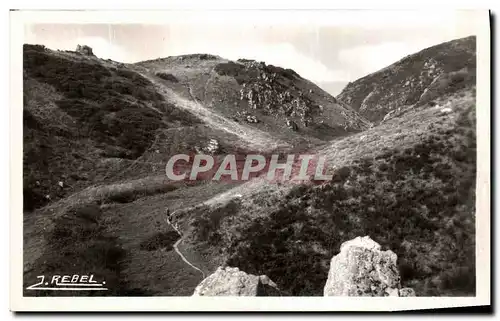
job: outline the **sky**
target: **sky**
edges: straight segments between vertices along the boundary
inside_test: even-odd
[[[150,23],[123,22],[71,23],[54,23],[48,22],[26,24],[24,30],[24,43],[42,44],[52,49],[75,50],[77,43],[91,46],[98,57],[123,62],[133,62],[175,55],[195,53],[209,53],[235,60],[241,58],[253,59],[294,70],[335,96],[349,82],[376,71],[408,55],[433,45],[474,34],[474,27],[467,22],[467,14],[463,12],[390,12],[380,13],[375,11],[323,14],[319,19],[280,19],[262,15],[249,19],[247,14],[238,18],[201,21],[197,19],[165,19],[159,24],[157,19]]]

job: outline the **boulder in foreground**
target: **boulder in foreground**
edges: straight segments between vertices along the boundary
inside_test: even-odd
[[[415,292],[410,288],[401,289],[399,272],[397,268],[397,255],[391,251],[381,251],[378,243],[372,240],[368,235],[364,237],[358,237],[352,240],[345,242],[341,245],[340,253],[332,258],[327,282],[324,288],[324,296],[415,296]]]

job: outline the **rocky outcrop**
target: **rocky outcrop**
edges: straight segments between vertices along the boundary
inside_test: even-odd
[[[328,278],[324,290],[324,296],[414,296],[415,292],[411,289],[401,289],[400,278],[396,263],[397,259],[397,255],[393,252],[389,250],[385,251],[381,251],[378,243],[372,240],[368,235],[364,237],[358,237],[354,239],[343,243],[340,249],[340,253],[332,258]]]
[[[320,113],[319,107],[307,96],[300,91],[297,93],[291,93],[286,86],[282,86],[282,77],[291,80],[299,77],[298,75],[280,68],[260,62],[251,61],[245,63],[246,72],[251,72],[256,73],[254,77],[240,81],[242,85],[240,92],[240,100],[248,102],[248,107],[255,110],[258,109],[263,110],[267,114],[274,115],[278,117],[285,115],[288,117],[294,117],[306,127],[312,122],[313,116]],[[312,88],[308,94],[313,93]]]
[[[214,155],[218,153],[220,149],[220,145],[218,141],[215,139],[209,139],[208,143],[203,147],[195,146],[195,149],[197,153],[200,153]]]
[[[273,117],[277,119],[288,118],[292,119],[298,128],[299,123],[302,128],[313,126],[322,121],[332,122],[331,115],[331,108],[327,108],[326,113],[323,104],[335,104],[336,110],[339,106],[335,127],[341,125],[344,129],[357,130],[367,129],[368,122],[346,105],[338,106],[336,99],[332,96],[326,101],[320,98],[324,96],[319,88],[312,88],[293,70],[281,68],[252,60],[241,59],[236,62],[229,62],[218,64],[213,70],[220,75],[233,77],[240,86],[239,93],[239,100],[244,103],[241,105],[254,113]],[[254,123],[256,121],[246,119],[247,122]]]
[[[215,272],[203,280],[195,289],[193,296],[279,296],[280,292],[275,283],[266,276],[265,275],[257,276],[240,271],[238,268],[232,267],[219,267]]]
[[[77,52],[84,55],[89,56],[94,56],[92,48],[86,45],[77,45],[76,52]]]

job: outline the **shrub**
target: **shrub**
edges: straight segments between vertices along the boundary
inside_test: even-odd
[[[105,197],[104,196],[103,202],[129,203],[141,198],[152,195],[167,193],[178,188],[172,185],[161,184],[157,185],[146,186],[142,184],[137,184],[136,186],[132,186],[128,188],[124,189],[118,187],[111,189]]]
[[[97,223],[101,216],[101,211],[100,207],[96,204],[89,204],[77,208],[73,212],[75,216],[89,221],[92,222]]]
[[[213,60],[217,59],[217,56],[209,54],[200,54],[199,57],[200,60]]]
[[[178,233],[174,231],[165,232],[157,233],[145,240],[140,243],[140,250],[152,251],[164,248],[168,251],[172,250],[174,244],[180,237]]]
[[[156,76],[163,79],[171,82],[178,83],[179,81],[175,76],[169,73],[158,72],[157,74],[156,72]]]
[[[221,63],[216,65],[214,69],[214,71],[218,74],[222,76],[228,76],[236,78],[245,71],[245,67],[243,64],[232,62],[228,62],[226,63]]]
[[[219,228],[222,222],[225,218],[236,215],[240,208],[240,201],[232,200],[225,205],[214,209],[205,206],[199,208],[196,212],[200,214],[195,216],[196,218],[191,224],[194,228],[195,242],[206,242],[212,245],[217,244],[220,239]]]

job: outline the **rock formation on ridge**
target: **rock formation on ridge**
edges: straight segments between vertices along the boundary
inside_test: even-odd
[[[77,45],[76,52],[80,53],[84,55],[90,56],[94,56],[92,48],[86,45]]]

